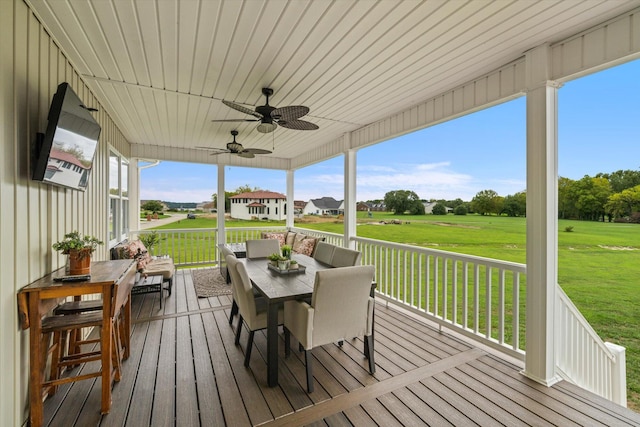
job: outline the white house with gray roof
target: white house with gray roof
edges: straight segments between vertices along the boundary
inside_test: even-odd
[[[305,206],[303,213],[305,215],[335,215],[344,214],[344,201],[342,200],[338,201],[331,197],[321,197],[323,198],[309,200]]]

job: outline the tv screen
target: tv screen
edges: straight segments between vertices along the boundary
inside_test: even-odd
[[[46,132],[37,145],[35,154],[36,158],[32,178],[37,181],[79,190],[86,190],[96,151],[101,128],[90,112],[83,104],[68,83],[61,83],[58,88],[53,98],[49,112]]]

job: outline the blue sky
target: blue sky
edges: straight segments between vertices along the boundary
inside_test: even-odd
[[[357,154],[357,200],[383,199],[386,192],[396,190],[413,190],[422,199],[462,199],[469,202],[478,191],[492,189],[503,197],[526,189],[525,97],[521,98],[370,147],[359,150]],[[640,60],[618,66],[567,83],[559,90],[559,175],[573,179],[624,169],[640,170]],[[208,201],[216,190],[217,168],[213,165],[161,162],[158,166],[141,170],[141,198],[177,202],[195,202]],[[330,196],[339,200],[343,198],[343,156],[295,171],[295,199],[300,200]],[[286,193],[285,172],[226,166],[226,190],[233,190],[243,185]]]

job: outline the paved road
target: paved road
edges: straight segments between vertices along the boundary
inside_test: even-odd
[[[171,216],[166,218],[154,220],[149,221],[141,219],[140,222],[140,229],[142,230],[163,225],[172,223],[181,220],[186,219],[187,213],[171,213]]]

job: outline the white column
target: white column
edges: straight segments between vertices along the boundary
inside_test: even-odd
[[[128,193],[129,207],[128,211],[129,239],[132,233],[136,233],[137,234],[140,229],[140,177],[139,158],[133,158],[129,159],[128,182]]]
[[[222,164],[217,164],[217,207],[216,205],[217,212],[217,226],[218,230],[217,235],[217,243],[222,244],[226,243],[225,216],[225,206],[226,202],[225,197],[225,166]]]
[[[287,170],[286,175],[286,207],[287,205],[286,214],[286,225],[287,229],[294,227],[294,170]]]
[[[557,84],[547,80],[550,74],[551,54],[549,47],[545,45],[528,52],[526,56],[527,99],[526,106],[527,132],[527,246],[526,329],[526,353],[524,374],[535,381],[550,386],[561,379],[556,373],[554,328],[557,274],[557,178]]]
[[[355,248],[355,242],[351,242],[351,238],[356,236],[356,154],[356,150],[348,149],[345,151],[344,166],[344,246],[347,247]],[[347,143],[349,143],[349,134],[347,134]]]

